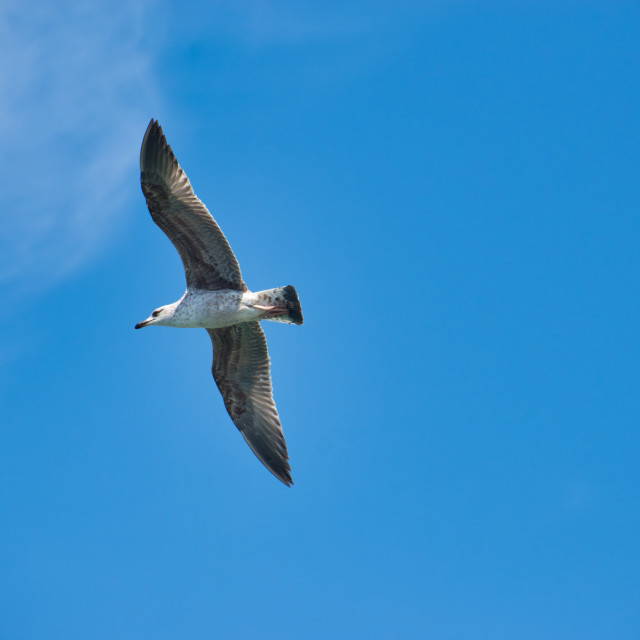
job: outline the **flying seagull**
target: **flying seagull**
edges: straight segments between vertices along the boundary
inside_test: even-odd
[[[136,329],[153,325],[206,329],[213,344],[213,376],[223,398],[228,413],[250,447],[263,464],[280,480],[289,487],[292,483],[287,448],[278,413],[273,399],[269,357],[265,336],[259,322],[264,319],[293,324],[303,324],[303,316],[296,289],[291,285],[252,293],[243,281],[238,262],[222,231],[203,203],[197,198],[185,173],[180,166],[157,121],[152,119],[148,126],[141,147],[141,184],[151,216],[175,246],[182,260],[186,276],[186,292],[178,301],[158,308],[145,320],[135,325]]]

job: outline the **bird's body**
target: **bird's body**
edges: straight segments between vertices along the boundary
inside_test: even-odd
[[[153,119],[147,128],[141,150],[141,184],[152,218],[167,235],[180,254],[185,270],[188,289],[178,301],[156,309],[150,317],[136,325],[136,329],[151,325],[206,329],[212,341],[214,352],[212,372],[230,416],[253,451],[268,469],[286,485],[292,484],[286,444],[272,394],[269,356],[260,321],[265,319],[293,324],[303,324],[303,317],[296,290],[292,285],[251,293],[242,279],[238,263],[224,235],[207,209],[195,195],[186,175],[179,165],[157,122]]]
[[[288,320],[288,309],[282,292],[284,288],[278,288],[258,292],[230,290],[213,291],[197,289],[188,289],[179,301],[161,308],[165,313],[159,315],[153,324],[160,326],[169,326],[183,328],[196,328],[215,329],[249,321],[266,319],[294,323]],[[137,324],[137,328],[142,328],[146,321]]]

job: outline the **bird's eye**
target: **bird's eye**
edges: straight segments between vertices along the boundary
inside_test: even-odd
[[[158,310],[153,311],[152,316],[153,317],[157,317],[160,313],[161,310],[158,309]]]

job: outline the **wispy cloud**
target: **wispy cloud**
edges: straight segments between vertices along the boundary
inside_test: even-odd
[[[402,3],[394,3],[387,0],[374,0],[364,3],[359,0],[330,0],[314,3],[302,3],[295,0],[214,0],[209,6],[212,20],[195,24],[191,20],[189,27],[192,36],[199,29],[205,29],[209,35],[214,34],[251,46],[310,44],[337,39],[384,32],[390,25],[400,24],[406,27],[407,15],[418,16],[443,4],[442,0],[436,0]],[[193,2],[194,8],[198,2]]]
[[[364,24],[356,19],[346,6],[337,6],[330,3],[320,3],[316,5],[304,5],[288,0],[269,1],[265,0],[250,0],[240,3],[229,0],[217,0],[212,6],[218,17],[213,23],[217,29],[236,39],[240,39],[249,44],[259,45],[268,44],[294,44],[302,42],[306,43],[354,33],[364,28]]]
[[[2,180],[0,242],[0,281],[6,289],[22,292],[49,286],[84,264],[121,220],[125,177],[135,169],[141,127],[147,122],[149,101],[153,98],[154,88],[150,70],[151,55],[143,40],[141,24],[145,7],[141,0],[125,3],[40,2],[4,2],[0,10],[0,127]]]

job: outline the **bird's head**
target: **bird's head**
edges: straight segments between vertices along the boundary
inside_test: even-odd
[[[155,309],[147,319],[135,325],[135,329],[139,329],[151,325],[170,325],[174,314],[174,309],[175,305],[168,305]]]

